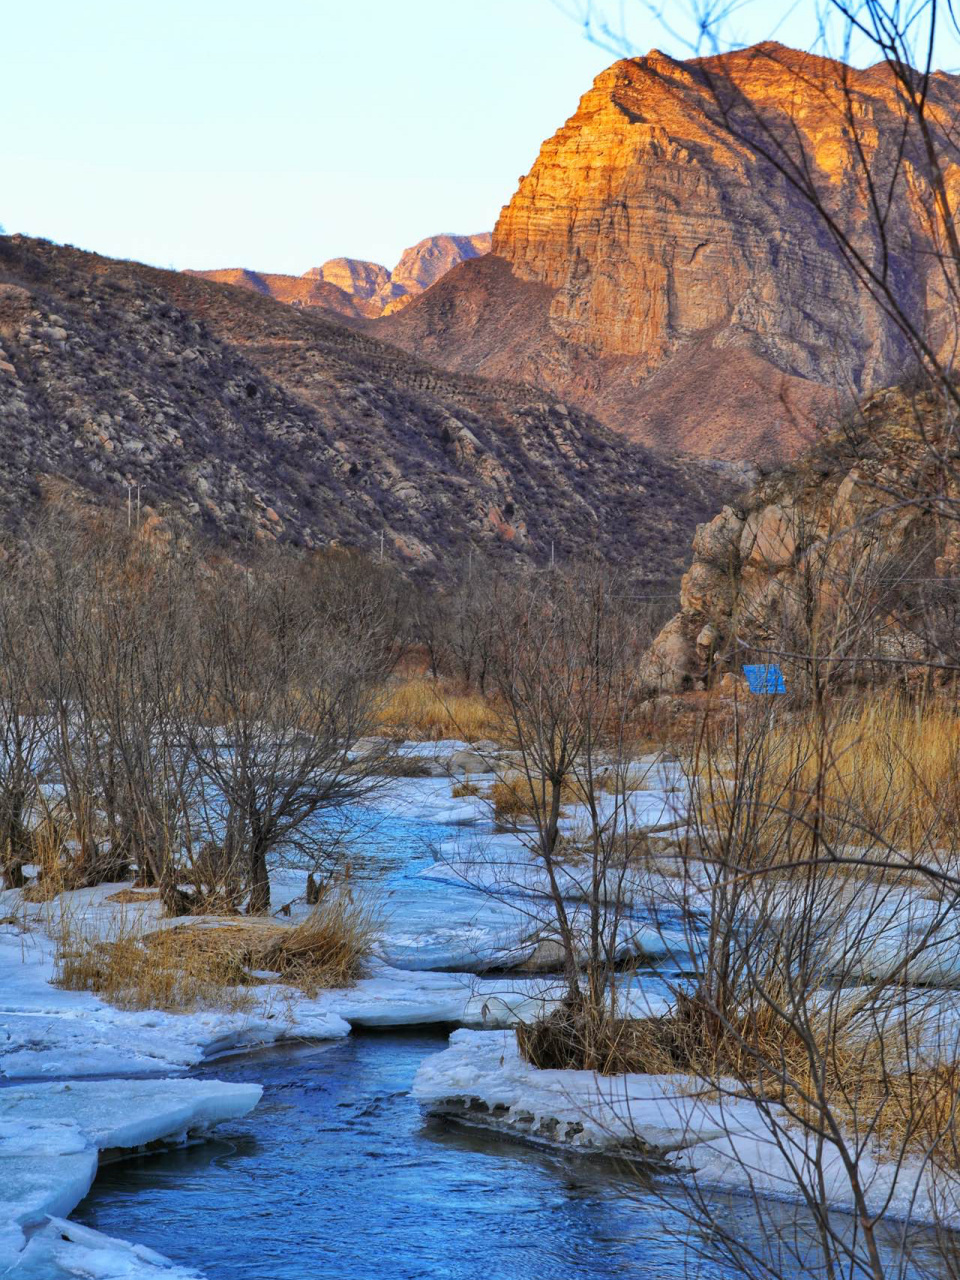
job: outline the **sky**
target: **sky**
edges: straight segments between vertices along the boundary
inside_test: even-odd
[[[405,247],[432,233],[488,231],[546,139],[570,116],[592,79],[617,57],[602,21],[639,53],[654,47],[688,57],[679,0],[666,0],[667,23],[640,0],[287,0],[23,0],[5,6],[0,76],[0,222],[6,229],[177,269],[239,266],[298,275],[336,255],[366,258],[393,266]],[[743,0],[731,34],[744,41],[775,35],[786,43],[807,42],[814,0]],[[582,20],[594,16],[589,39]]]

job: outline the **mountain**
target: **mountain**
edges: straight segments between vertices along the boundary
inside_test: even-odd
[[[16,236],[0,239],[0,514],[5,528],[16,528],[53,492],[107,504],[125,504],[132,484],[156,519],[180,522],[227,546],[268,539],[313,549],[334,544],[374,551],[411,570],[453,578],[469,552],[506,564],[542,565],[549,560],[598,553],[636,580],[673,581],[678,577],[694,522],[713,509],[729,482],[707,467],[664,462],[610,434],[585,413],[526,387],[442,371],[334,320],[316,308],[292,308],[256,291]]]
[[[319,307],[344,316],[374,318],[395,313],[458,264],[488,253],[492,236],[486,232],[472,235],[443,234],[429,237],[405,250],[393,271],[377,263],[343,257],[332,259],[300,276],[265,273],[242,268],[193,271],[187,273],[220,283],[246,288],[299,307]]]
[[[810,437],[814,421],[830,417],[841,400],[899,380],[911,358],[898,326],[853,279],[835,242],[802,192],[757,149],[777,142],[795,167],[811,174],[825,205],[868,265],[883,274],[907,318],[936,331],[947,309],[937,214],[924,200],[925,140],[904,129],[900,93],[884,65],[862,70],[770,43],[709,59],[678,61],[659,52],[618,62],[598,77],[572,117],[547,141],[495,225],[491,255],[461,264],[398,313],[374,321],[370,331],[449,369],[529,382],[593,412],[607,425],[662,452],[771,461],[796,453]],[[931,148],[957,173],[953,125],[960,112],[960,79],[937,72],[927,89]],[[869,165],[879,212],[872,210],[858,147]],[[908,163],[896,164],[902,139]]]
[[[390,297],[384,297],[383,314],[388,315],[398,312],[414,298],[430,287],[461,262],[469,261],[490,252],[492,237],[490,232],[465,236],[446,234],[430,237],[405,250],[396,266],[390,274]]]
[[[247,289],[284,303],[299,307],[315,307],[344,316],[358,318],[365,314],[357,303],[364,300],[362,294],[354,294],[332,279],[328,279],[322,274],[323,268],[316,268],[302,276],[262,273],[244,268],[229,268],[209,271],[189,271],[185,273],[219,283]],[[355,263],[357,267],[376,265]],[[349,262],[342,259],[334,262]],[[339,278],[346,279],[346,273]]]

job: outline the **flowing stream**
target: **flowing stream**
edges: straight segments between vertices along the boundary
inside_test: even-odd
[[[207,1143],[107,1164],[73,1218],[98,1230],[149,1245],[184,1264],[199,1266],[210,1280],[384,1280],[604,1280],[608,1278],[730,1280],[743,1275],[727,1262],[698,1257],[698,1234],[685,1219],[679,1192],[674,1206],[637,1176],[608,1162],[558,1154],[474,1130],[424,1119],[408,1091],[419,1061],[445,1045],[443,1032],[358,1034],[326,1046],[280,1049],[213,1064],[193,1074],[227,1080],[257,1080],[265,1085],[264,1101],[246,1119],[222,1126]],[[717,1195],[711,1205],[726,1227],[763,1252],[765,1239],[748,1198]],[[921,1244],[932,1274],[940,1271],[932,1249]],[[789,1231],[797,1210],[783,1205],[783,1227]]]
[[[743,1275],[728,1260],[701,1257],[702,1238],[683,1213],[684,1193],[663,1183],[656,1187],[614,1163],[545,1150],[505,1138],[424,1118],[409,1091],[420,1061],[446,1046],[444,1028],[352,1034],[347,1039],[318,1045],[285,1046],[211,1063],[193,1076],[264,1084],[263,1101],[247,1118],[221,1126],[207,1143],[106,1165],[73,1217],[96,1230],[145,1244],[215,1280],[382,1280],[596,1280],[611,1277],[730,1279]],[[468,919],[477,910],[487,920],[500,909],[467,890],[419,876],[458,828],[451,822],[448,787],[426,782],[415,788],[419,799],[436,799],[438,808],[386,816],[367,835],[357,878],[375,883],[401,932],[416,937],[433,923]],[[798,1209],[772,1206],[762,1229],[748,1198],[717,1194],[710,1197],[711,1210],[727,1229],[762,1253],[780,1221],[786,1234],[794,1234]],[[945,1274],[923,1235],[917,1238],[924,1274]],[[636,979],[655,991],[662,980],[654,967]],[[791,1263],[783,1275],[813,1275]]]

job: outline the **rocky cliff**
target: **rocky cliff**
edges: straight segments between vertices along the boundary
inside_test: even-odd
[[[388,315],[400,310],[462,262],[469,261],[486,254],[490,251],[492,239],[491,232],[469,235],[439,235],[430,237],[405,250],[398,263],[390,274],[389,293],[383,289],[379,296],[383,298],[383,314]]]
[[[447,373],[312,310],[291,308],[261,293],[18,237],[0,237],[0,526],[14,529],[54,486],[98,503],[126,503],[128,485],[139,486],[142,503],[222,543],[273,540],[310,548],[338,544],[379,552],[413,571],[455,576],[468,552],[507,564],[540,565],[550,558],[598,554],[634,576],[665,582],[678,578],[694,521],[716,506],[719,485],[711,471],[661,461],[615,438],[584,413],[527,388]]]
[[[332,259],[300,276],[266,273],[243,268],[190,271],[185,273],[217,282],[242,287],[299,307],[319,307],[343,316],[372,318],[396,313],[458,264],[489,252],[492,235],[486,232],[472,235],[437,235],[429,237],[406,249],[392,271],[377,263],[344,257]]]
[[[692,561],[681,582],[680,610],[663,628],[646,658],[644,676],[649,689],[668,693],[716,682],[728,673],[737,677],[745,661],[777,662],[796,677],[806,655],[818,653],[823,668],[844,680],[876,679],[904,667],[893,664],[956,663],[956,607],[960,565],[960,472],[955,438],[942,399],[900,387],[875,394],[838,429],[793,463],[770,474],[695,532]]]
[[[924,141],[907,131],[905,164],[897,166],[903,119],[897,88],[883,66],[863,71],[766,43],[718,58],[681,62],[657,52],[617,63],[599,76],[570,120],[547,142],[495,226],[491,258],[459,266],[402,312],[377,322],[377,332],[450,368],[525,379],[588,408],[621,432],[664,451],[772,459],[793,454],[810,438],[811,423],[836,409],[836,391],[857,395],[898,380],[910,358],[896,323],[856,284],[835,241],[784,168],[810,174],[818,194],[865,263],[882,275],[906,316],[936,333],[946,306],[938,250],[943,236],[923,197]],[[931,146],[946,161],[951,191],[960,174],[951,128],[960,107],[960,79],[938,73],[929,87]],[[512,323],[501,333],[496,294],[508,303]],[[779,169],[761,153],[779,147],[788,162]]]

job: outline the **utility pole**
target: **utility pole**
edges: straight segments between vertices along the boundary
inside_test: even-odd
[[[127,487],[127,505],[128,527],[128,532],[131,527],[132,510],[131,507],[131,486],[128,482]]]
[[[381,529],[380,537],[379,560],[381,564],[383,563],[384,553],[384,533]]]

